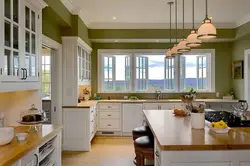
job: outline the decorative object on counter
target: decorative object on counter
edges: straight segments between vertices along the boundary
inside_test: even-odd
[[[93,99],[97,100],[101,100],[101,97],[99,96],[95,96],[95,98]]]
[[[231,128],[229,128],[227,124],[222,120],[218,122],[213,122],[208,125],[208,126],[210,129],[211,130],[216,133],[221,134],[227,134]]]
[[[234,61],[232,64],[232,78],[235,79],[243,79],[244,77],[244,73],[243,75],[244,71],[244,61],[242,60],[237,60],[239,61]]]
[[[17,139],[20,143],[21,142],[25,141],[28,135],[28,133],[19,133],[17,134],[16,135]]]
[[[181,109],[174,109],[174,112],[173,112],[175,116],[183,116],[181,117],[187,116],[187,112],[185,110]]]
[[[4,127],[5,112],[4,114],[4,112],[0,112],[0,127]]]
[[[29,132],[37,132],[38,130],[37,125],[41,124],[47,121],[46,115],[45,111],[41,110],[39,110],[34,106],[36,105],[32,104],[30,109],[28,111],[21,113],[21,120],[17,122],[23,125],[29,125],[30,127]]]
[[[191,125],[193,129],[204,129],[205,125],[205,102],[204,104],[192,102],[191,104],[186,107],[190,110],[191,114]]]
[[[249,107],[247,101],[245,100],[239,100],[237,104],[236,105],[232,105],[232,106],[234,110],[234,115],[240,118],[241,119],[241,123],[248,123],[249,125],[250,121],[250,112],[248,110]]]
[[[85,101],[89,101],[90,93],[90,91],[86,88],[83,89],[84,99]]]
[[[129,100],[138,100],[138,97],[136,96],[131,96],[130,95]]]
[[[10,127],[2,127],[4,128],[0,128],[0,146],[8,144],[13,140],[14,136],[14,128]]]

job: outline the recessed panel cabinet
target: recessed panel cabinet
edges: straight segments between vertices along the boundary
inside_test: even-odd
[[[33,89],[35,87],[30,85],[31,82],[39,82],[40,58],[41,47],[42,17],[42,10],[46,5],[45,1],[39,0],[35,1],[29,0],[0,0],[0,38],[1,36],[0,45],[0,80],[1,86],[7,87],[0,90],[0,91],[4,91],[4,89],[7,91],[12,91],[12,88],[9,86],[17,86],[17,84],[10,84],[6,86],[7,83],[27,83],[27,87],[21,85],[19,90],[25,90],[29,88]],[[14,92],[17,88],[13,88]]]

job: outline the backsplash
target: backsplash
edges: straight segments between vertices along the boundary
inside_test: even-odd
[[[128,96],[128,97],[132,96],[136,96],[140,99],[154,99],[156,98],[155,93],[98,93],[98,97],[99,96],[103,99],[108,99],[109,96],[111,100],[112,99],[124,99],[124,96]],[[161,98],[162,99],[180,99],[180,95],[182,95],[185,93],[162,93]],[[197,99],[215,99],[216,97],[216,93],[197,93],[196,96]]]
[[[88,89],[90,92],[91,95],[91,85],[80,85],[82,86],[78,86],[78,98],[83,99],[84,96],[83,91],[84,88]]]
[[[29,109],[32,104],[35,104],[38,109],[42,109],[42,104],[40,96],[38,91],[34,90],[36,91],[22,91],[16,92],[0,93],[0,112],[4,112],[6,117],[5,120],[5,125],[8,126],[14,126],[19,125],[16,121],[20,119],[20,117],[21,112],[23,112]]]

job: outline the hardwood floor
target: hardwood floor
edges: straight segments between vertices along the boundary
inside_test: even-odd
[[[96,137],[93,141],[92,145],[92,149],[91,152],[63,152],[62,157],[62,166],[134,166],[133,162],[134,156],[135,158],[133,143],[132,137]]]

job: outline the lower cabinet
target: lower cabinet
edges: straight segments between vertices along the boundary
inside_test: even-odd
[[[231,162],[223,162],[225,163],[221,162],[208,162],[210,163],[206,162],[196,162],[194,163],[171,163],[171,166],[232,166]]]
[[[123,107],[122,112],[123,117],[122,120],[122,129],[123,135],[132,135],[132,130],[135,128],[143,125],[143,105],[141,104],[123,104],[122,109]]]
[[[97,120],[96,122],[97,117],[96,108],[97,107],[93,106],[89,108],[64,108],[63,111],[63,123],[64,127],[63,138],[63,150],[82,151],[90,151],[91,147],[91,141],[95,135],[97,130]]]
[[[26,156],[22,158],[20,162],[22,164],[19,166],[34,166],[38,165],[38,161],[39,163],[38,158],[38,154],[37,156],[36,151],[31,151],[33,152],[29,152]]]

